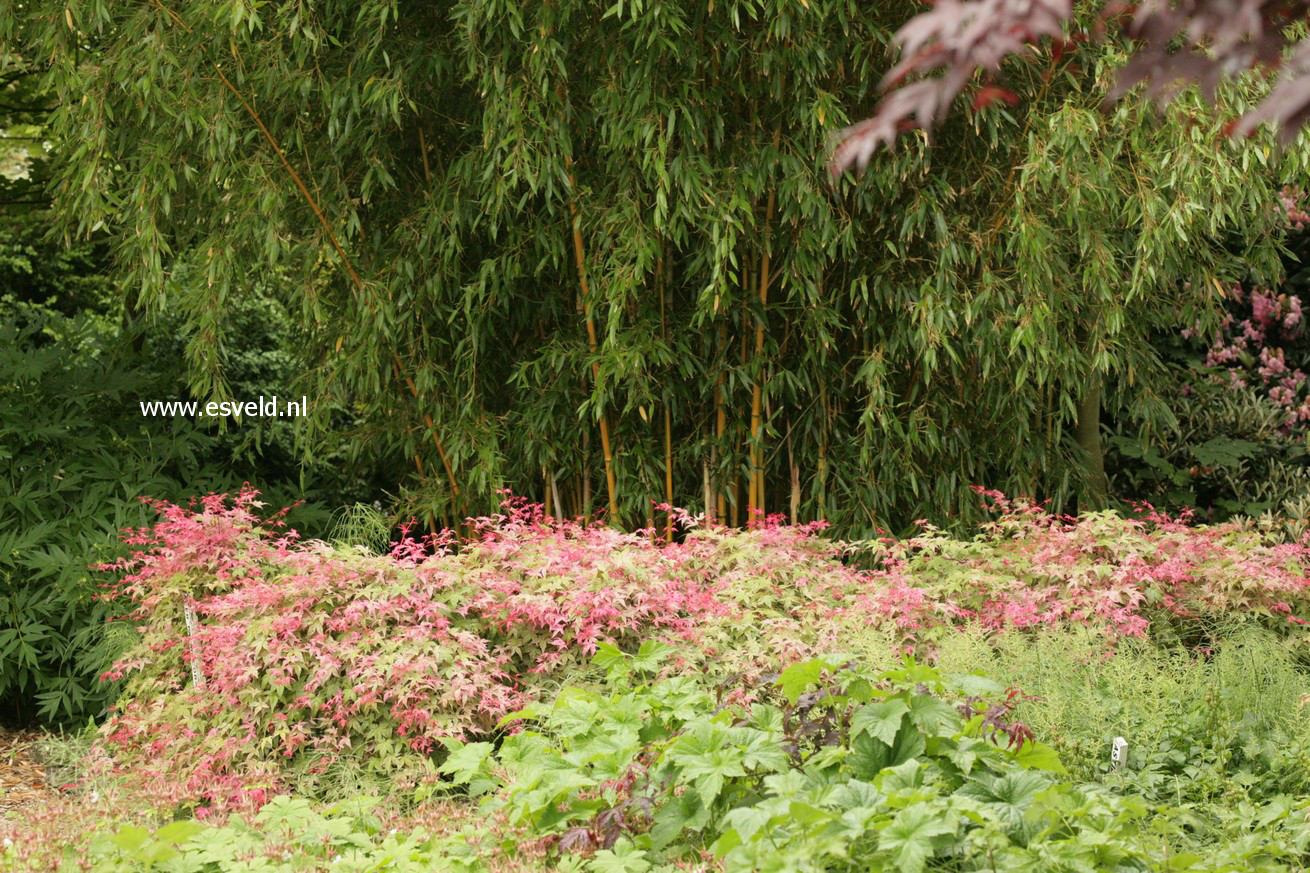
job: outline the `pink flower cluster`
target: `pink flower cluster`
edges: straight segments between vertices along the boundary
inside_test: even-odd
[[[1300,338],[1303,326],[1302,300],[1295,294],[1276,294],[1266,289],[1256,288],[1247,293],[1240,285],[1234,284],[1227,289],[1229,299],[1249,309],[1247,317],[1239,319],[1230,313],[1225,316],[1207,354],[1205,365],[1217,370],[1216,378],[1233,387],[1254,387],[1285,411],[1284,428],[1289,431],[1302,427],[1310,418],[1310,388],[1305,371],[1287,364],[1284,345]],[[1183,330],[1183,336],[1188,339],[1196,334],[1195,329]]]
[[[1310,615],[1303,545],[1266,546],[1230,527],[1200,528],[1147,511],[1139,520],[1104,514],[1070,520],[984,490],[997,517],[977,539],[961,542],[931,528],[909,541],[880,540],[872,567],[857,568],[851,548],[822,539],[819,526],[791,527],[772,517],[746,532],[696,526],[685,514],[682,540],[666,546],[647,536],[548,518],[539,507],[510,498],[499,515],[468,520],[469,537],[405,537],[386,557],[330,548],[258,519],[256,494],[248,489],[232,499],[210,496],[188,508],[157,502],[160,521],[151,529],[127,532],[136,554],[116,566],[115,596],[131,599],[143,640],[110,674],[129,679],[118,709],[102,730],[99,748],[118,771],[205,810],[250,807],[347,763],[406,784],[422,778],[447,739],[487,736],[504,715],[549,695],[581,673],[602,641],[630,650],[653,638],[676,648],[667,668],[720,680],[772,671],[789,661],[850,647],[874,630],[885,644],[931,652],[933,640],[961,625],[1023,629],[1076,622],[1094,624],[1113,636],[1145,634],[1155,622],[1200,621],[1231,610],[1256,614],[1287,627]],[[196,619],[188,632],[187,606]]]
[[[1286,346],[1301,337],[1304,316],[1301,298],[1295,293],[1276,294],[1268,289],[1256,288],[1248,292],[1239,284],[1232,284],[1225,290],[1229,299],[1246,310],[1241,317],[1230,312],[1223,319],[1207,353],[1205,366],[1218,370],[1216,379],[1229,386],[1237,388],[1253,387],[1285,411],[1284,430],[1290,432],[1302,429],[1310,419],[1310,388],[1305,371],[1286,363]],[[1310,223],[1310,214],[1303,209],[1303,191],[1285,186],[1280,192],[1278,207],[1293,230],[1304,230]],[[1185,340],[1197,336],[1200,331],[1194,326],[1180,331]]]
[[[1300,230],[1310,225],[1310,213],[1307,213],[1303,207],[1303,192],[1286,185],[1279,193],[1279,206],[1286,215],[1288,223],[1292,228]]]

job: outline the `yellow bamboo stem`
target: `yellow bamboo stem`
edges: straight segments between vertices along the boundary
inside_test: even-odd
[[[673,476],[671,438],[671,417],[669,405],[666,401],[664,408],[665,463],[665,479],[666,501],[670,508],[667,513],[667,518],[665,536],[665,541],[671,544],[673,536]]]
[[[760,312],[756,323],[754,357],[757,368],[752,391],[750,446],[750,462],[751,476],[749,506],[763,516],[763,477],[762,452],[760,444],[762,425],[762,374],[765,328],[765,316],[769,283],[771,250],[766,238],[760,266],[758,298],[760,303]],[[765,228],[767,236],[775,205],[775,192],[770,190],[767,202]],[[748,527],[754,523],[753,518],[748,521]]]
[[[663,404],[665,467],[665,501],[669,508],[666,513],[665,543],[671,543],[673,538],[673,464],[671,442],[671,415],[670,406],[667,396]],[[666,295],[666,287],[664,270],[665,262],[662,236],[659,241],[660,253],[656,263],[656,284],[658,289],[661,324],[661,339],[667,342]]]
[[[598,349],[597,333],[593,316],[585,267],[585,255],[578,211],[574,194],[576,188],[574,175],[570,168],[568,176],[570,186],[569,209],[571,219],[574,254],[584,308],[589,347],[592,357],[592,373],[594,386],[599,390],[600,370],[596,356]],[[617,522],[617,490],[610,434],[606,412],[602,407],[599,424],[606,478],[608,505],[608,521],[611,525]],[[566,166],[571,167],[572,161],[566,157]]]
[[[721,370],[717,375],[715,390],[716,422],[716,446],[721,446],[726,427],[726,412],[723,400],[723,375]],[[722,520],[725,516],[725,499],[723,491],[716,483],[715,508],[715,520]],[[717,452],[712,450],[712,458],[717,461]]]

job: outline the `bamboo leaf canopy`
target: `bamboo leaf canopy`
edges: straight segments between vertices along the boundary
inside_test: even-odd
[[[1098,422],[1109,414],[1157,428],[1170,423],[1163,366],[1149,341],[1154,332],[1213,318],[1223,281],[1276,279],[1282,231],[1273,205],[1280,185],[1306,177],[1304,142],[1276,151],[1266,132],[1235,143],[1223,126],[1268,87],[1255,79],[1224,84],[1213,104],[1188,91],[1160,110],[1136,101],[1101,108],[1122,53],[1114,44],[1071,50],[1057,63],[1010,60],[1005,83],[1020,99],[949,117],[929,145],[916,134],[872,158],[864,174],[830,183],[825,167],[829,137],[871,112],[894,34],[918,4],[791,0],[473,2],[177,0],[30,0],[0,10],[4,70],[40,70],[57,105],[48,123],[62,150],[52,194],[67,235],[107,234],[114,241],[122,293],[144,310],[186,313],[193,392],[222,397],[227,308],[269,279],[304,331],[304,378],[290,392],[313,399],[302,437],[308,453],[349,421],[354,450],[391,458],[408,507],[437,522],[494,511],[502,488],[543,500],[551,511],[670,531],[661,504],[681,505],[731,525],[751,525],[762,511],[827,522],[847,536],[903,527],[916,518],[965,523],[977,512],[970,483],[1049,498],[1062,508],[1103,503]]]

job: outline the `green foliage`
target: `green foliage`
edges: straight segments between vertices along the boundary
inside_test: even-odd
[[[330,869],[648,871],[721,868],[727,871],[867,871],[1086,869],[1228,871],[1293,868],[1305,861],[1310,835],[1302,816],[1308,784],[1296,754],[1278,753],[1283,779],[1205,759],[1223,748],[1212,733],[1189,733],[1190,720],[1167,732],[1160,748],[1134,757],[1129,771],[1098,774],[1099,781],[1067,781],[1061,757],[1040,742],[1006,743],[1007,706],[1000,685],[976,672],[955,675],[906,660],[890,670],[870,674],[839,656],[804,662],[769,684],[751,687],[753,700],[724,704],[717,689],[691,677],[659,678],[666,653],[652,644],[633,657],[606,649],[596,659],[608,677],[600,686],[563,688],[549,706],[511,714],[501,724],[512,729],[495,742],[450,743],[441,782],[418,789],[416,824],[387,831],[373,798],[321,807],[296,798],[277,797],[256,815],[209,826],[183,820],[159,828],[119,827],[92,838],[87,858],[94,871],[223,871],[244,863],[279,870]],[[1250,663],[1253,638],[1237,637],[1232,662],[1214,669],[1235,680]],[[1220,780],[1211,793],[1191,794],[1213,776]]]
[[[100,686],[97,679],[120,652],[104,623],[112,608],[93,599],[99,588],[89,565],[114,556],[113,546],[119,529],[144,523],[147,513],[134,501],[140,494],[175,489],[164,468],[172,461],[186,474],[195,474],[199,436],[184,429],[158,428],[147,434],[132,426],[130,407],[147,384],[140,375],[113,369],[101,337],[87,320],[69,321],[10,303],[0,324],[0,425],[7,438],[0,448],[0,612],[0,695],[10,708],[30,706],[34,700],[43,719],[79,718],[100,712],[113,686]]]
[[[340,409],[360,415],[358,434],[378,456],[407,458],[409,504],[426,520],[492,511],[500,487],[559,498],[568,514],[588,514],[607,501],[600,427],[612,441],[619,525],[640,525],[659,500],[697,508],[723,502],[723,515],[743,523],[750,490],[762,508],[831,521],[847,535],[903,526],[917,517],[966,522],[977,515],[966,482],[1069,501],[1084,482],[1085,454],[1069,435],[1081,403],[1099,391],[1126,422],[1164,421],[1151,329],[1213,312],[1213,280],[1277,274],[1280,221],[1272,208],[1280,183],[1305,172],[1300,144],[1275,157],[1266,132],[1238,144],[1222,135],[1226,118],[1260,92],[1259,82],[1220,89],[1218,112],[1189,92],[1161,112],[1135,103],[1100,112],[1105,85],[1120,57],[1111,49],[1076,49],[1053,70],[1018,60],[1005,71],[1024,102],[951,119],[930,150],[917,140],[832,190],[822,167],[829,134],[866,111],[892,34],[915,5],[736,0],[713,4],[628,4],[323,0],[310,6],[202,0],[146,5],[35,1],[0,13],[0,37],[25,57],[50,59],[41,81],[56,104],[50,134],[66,146],[51,188],[69,234],[102,229],[117,243],[124,287],[141,290],[144,308],[183,312],[193,387],[201,397],[222,392],[234,307],[273,274],[271,293],[301,329],[319,430],[341,429]],[[169,277],[183,267],[204,278],[179,297],[168,292]]]
[[[1103,637],[1076,627],[1032,635],[1012,633],[989,635],[966,630],[939,640],[937,662],[941,670],[979,670],[1000,683],[1022,689],[1029,696],[1018,707],[1017,714],[1038,736],[1049,737],[1077,779],[1098,779],[1109,770],[1107,749],[1116,735],[1130,738],[1130,768],[1141,769],[1168,756],[1181,740],[1215,754],[1231,745],[1253,751],[1279,747],[1304,748],[1310,741],[1310,714],[1303,710],[1302,696],[1310,692],[1310,681],[1282,642],[1266,631],[1240,624],[1215,630],[1212,654],[1160,647],[1141,640],[1124,639],[1109,650]],[[1173,757],[1173,766],[1204,762]]]
[[[90,566],[119,557],[118,532],[148,522],[141,496],[180,496],[196,488],[237,486],[243,471],[214,436],[190,420],[143,419],[138,402],[171,395],[171,379],[141,365],[119,341],[115,327],[88,315],[68,319],[45,308],[0,299],[0,431],[6,435],[0,446],[0,700],[7,715],[21,720],[78,721],[100,714],[118,686],[98,680],[120,654],[138,642],[131,626],[105,621],[124,609],[98,599],[102,581]],[[324,511],[305,506],[293,513],[292,522],[312,529],[327,521]]]
[[[46,306],[71,317],[81,313],[102,316],[114,310],[113,297],[103,246],[83,243],[71,248],[42,239],[45,222],[11,220],[0,224],[0,294],[11,295],[21,301]]]
[[[1167,509],[1191,508],[1200,510],[1212,521],[1236,516],[1287,515],[1298,501],[1310,496],[1310,465],[1304,440],[1284,432],[1285,412],[1250,388],[1218,385],[1204,379],[1188,380],[1186,391],[1176,392],[1169,404],[1176,421],[1147,440],[1148,434],[1132,434],[1123,423],[1110,438],[1110,461],[1115,492],[1131,500],[1143,500]]]
[[[178,820],[151,831],[139,826],[125,826],[92,842],[89,852],[95,871],[167,870],[176,873],[200,873],[244,869],[318,870],[331,860],[334,869],[353,871],[385,869],[419,871],[431,856],[430,847],[420,834],[397,836],[385,834],[372,810],[380,799],[363,797],[318,809],[302,798],[278,797],[271,801],[248,820],[237,816],[220,827],[209,827],[191,820]]]
[[[391,526],[378,509],[372,506],[357,503],[338,510],[333,516],[329,541],[340,547],[361,547],[373,553],[384,552],[390,543]]]
[[[1307,763],[1310,759],[1310,717],[1303,709],[1310,682],[1279,641],[1248,625],[1217,629],[1214,652],[1183,654],[1124,640],[1112,654],[1095,639],[1071,630],[1030,638],[1007,635],[989,640],[966,633],[943,642],[940,663],[982,669],[1001,682],[1017,684],[1030,694],[1015,711],[1040,736],[1049,737],[1078,779],[1098,780],[1119,792],[1135,792],[1151,803],[1173,806],[1192,834],[1205,841],[1256,844],[1265,828],[1295,828],[1304,834],[1303,809],[1307,792]],[[1130,743],[1126,770],[1113,771],[1106,753],[1112,738],[1125,735]]]
[[[235,424],[228,419],[200,423],[210,445],[209,453],[223,465],[223,488],[243,475],[262,483],[276,483],[300,498],[325,508],[349,505],[365,494],[371,499],[389,485],[401,458],[379,458],[361,450],[350,434],[359,422],[349,409],[337,408],[311,394],[304,375],[312,366],[305,353],[305,336],[270,287],[278,282],[276,277],[256,283],[248,293],[227,305],[222,318],[230,336],[217,353],[225,374],[219,397],[241,401],[276,397],[282,402],[303,398],[344,435],[338,440],[315,439],[311,446],[304,441],[305,422],[301,417],[248,417]],[[141,346],[140,367],[158,376],[151,399],[195,399],[188,387],[185,362],[189,337],[196,328],[183,303],[201,293],[205,278],[183,264],[173,271],[166,290],[167,309],[138,318],[132,328],[133,341]],[[321,509],[314,518],[314,531],[327,531],[327,520]],[[207,482],[196,482],[193,491],[209,486]],[[300,512],[295,517],[303,523],[307,514]]]
[[[1145,826],[1148,815],[1171,816],[1169,811],[1101,789],[1060,783],[1061,762],[1049,749],[1031,740],[1014,750],[989,740],[989,713],[966,716],[942,698],[952,681],[911,661],[877,676],[853,670],[839,658],[800,664],[778,681],[782,697],[766,693],[748,711],[714,710],[712,696],[687,679],[619,684],[619,693],[564,691],[549,713],[532,714],[537,724],[505,739],[498,749],[486,743],[461,747],[459,763],[443,768],[480,800],[483,811],[553,840],[561,854],[595,851],[592,870],[605,853],[639,859],[643,870],[694,855],[696,847],[709,848],[729,870],[966,869],[983,855],[997,869],[1028,869],[1054,858],[1091,867],[1145,868],[1162,850],[1160,837]],[[1177,869],[1238,869],[1241,863],[1296,847],[1278,843],[1251,853],[1243,846],[1202,866],[1199,854]],[[976,689],[979,676],[960,677]]]

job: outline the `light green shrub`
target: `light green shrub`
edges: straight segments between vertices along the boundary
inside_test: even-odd
[[[1106,769],[1111,741],[1118,735],[1129,739],[1131,756],[1140,764],[1163,748],[1182,721],[1189,720],[1214,738],[1229,738],[1242,743],[1310,741],[1310,714],[1301,705],[1302,696],[1310,693],[1310,679],[1274,635],[1248,624],[1217,631],[1218,643],[1211,655],[1155,646],[1141,640],[1124,638],[1109,649],[1105,636],[1078,625],[1034,634],[1013,632],[992,634],[973,628],[943,637],[938,646],[938,667],[949,674],[977,670],[1032,697],[1021,704],[1017,714],[1039,738],[1059,749],[1074,775],[1091,779]]]

